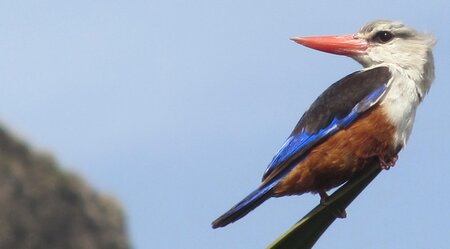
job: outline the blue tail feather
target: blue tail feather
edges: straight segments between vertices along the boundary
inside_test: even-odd
[[[223,227],[238,220],[260,205],[269,198],[271,197],[270,192],[272,185],[264,185],[251,193],[241,201],[224,214],[211,223],[213,228]]]

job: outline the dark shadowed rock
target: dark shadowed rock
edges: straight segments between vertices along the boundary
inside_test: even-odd
[[[113,198],[99,194],[86,185],[79,177],[62,171],[51,157],[45,154],[32,151],[29,146],[8,134],[4,129],[0,127],[0,248],[31,249],[124,249],[129,247],[121,208]]]

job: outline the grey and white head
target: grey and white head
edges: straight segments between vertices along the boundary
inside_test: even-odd
[[[357,61],[365,67],[370,67],[382,64],[390,64],[395,65],[405,70],[411,70],[424,71],[426,67],[432,67],[433,61],[432,49],[435,43],[434,37],[428,34],[419,32],[409,27],[398,21],[381,20],[377,20],[364,25],[356,34],[350,35],[328,36],[300,37],[292,38],[292,40],[305,46],[325,52],[330,53],[349,56]]]
[[[419,32],[409,27],[398,21],[381,20],[377,20],[364,25],[356,34],[350,35],[330,36],[302,37],[292,38],[295,42],[314,49],[330,53],[349,56],[357,61],[365,67],[371,67],[383,64],[389,65],[398,68],[416,78],[421,78],[423,84],[430,85],[434,75],[434,68],[432,50],[435,43],[434,37],[428,34]]]
[[[435,43],[434,37],[424,33],[420,33],[398,21],[378,20],[369,23],[361,28],[354,36],[355,39],[364,41],[366,47],[364,50],[350,56],[359,62],[364,66],[368,67],[384,63],[396,65],[404,69],[422,67],[430,60],[432,60],[432,49]]]

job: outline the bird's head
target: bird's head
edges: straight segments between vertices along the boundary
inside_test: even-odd
[[[305,46],[318,50],[330,53],[349,56],[357,61],[365,67],[375,66],[381,64],[393,64],[403,69],[424,70],[425,65],[432,62],[432,49],[436,40],[432,36],[418,32],[398,21],[378,20],[369,23],[361,28],[357,33],[352,35],[336,36],[298,37],[291,39],[294,41]]]

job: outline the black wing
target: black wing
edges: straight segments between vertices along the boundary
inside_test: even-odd
[[[347,126],[355,120],[361,114],[377,103],[386,91],[391,77],[391,73],[387,67],[377,67],[372,69],[359,71],[351,74],[336,82],[323,92],[313,103],[301,118],[291,134],[275,156],[267,168],[263,176],[263,181],[267,182],[277,179],[281,179],[292,165],[294,161],[301,160],[302,156],[313,146],[326,137]],[[281,171],[285,173],[280,175]]]

